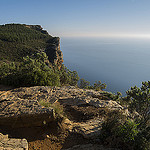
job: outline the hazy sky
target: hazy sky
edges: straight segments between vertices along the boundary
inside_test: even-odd
[[[40,24],[43,28],[48,30],[48,32],[54,36],[105,36],[137,36],[150,37],[150,0],[0,0],[0,24],[15,23],[36,24]]]

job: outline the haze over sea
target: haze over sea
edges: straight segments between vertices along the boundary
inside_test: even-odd
[[[61,49],[63,53],[64,57],[64,63],[69,69],[77,71],[80,77],[85,79],[93,83],[96,81],[100,80],[108,85],[106,90],[115,93],[119,90],[125,97],[125,91],[129,89],[132,86],[136,86],[140,87],[142,82],[142,81],[146,81],[150,80],[150,39],[146,38],[97,38],[99,37],[93,38],[94,37],[87,38],[81,37],[77,38],[73,37],[62,37],[61,40]]]

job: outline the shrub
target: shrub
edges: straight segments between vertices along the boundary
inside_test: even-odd
[[[71,71],[64,66],[64,64],[60,71],[59,69],[58,71],[57,67],[52,67],[52,65],[46,62],[49,62],[46,53],[42,52],[41,53],[37,53],[29,57],[30,56],[23,57],[23,61],[20,63],[2,63],[0,66],[0,83],[5,85],[9,85],[17,87],[22,86],[37,86],[35,85],[44,86],[56,86],[65,85],[67,84],[72,86],[76,86],[79,79],[79,77],[76,71]]]
[[[150,148],[150,98],[150,81],[146,82],[142,82],[142,87],[140,88],[136,87],[131,87],[131,89],[127,91],[127,97],[123,98],[120,99],[125,101],[127,106],[131,113],[135,111],[139,113],[140,117],[139,118],[135,118],[135,120],[132,120],[128,118],[122,119],[124,117],[120,117],[120,115],[116,113],[111,114],[103,124],[102,127],[101,139],[103,143],[112,147],[124,149],[122,150],[149,150]],[[120,96],[119,92],[117,95]]]
[[[145,125],[149,123],[147,122],[150,122],[150,81],[146,82],[142,82],[142,86],[143,87],[139,88],[135,86],[136,87],[130,87],[132,88],[125,93],[127,93],[127,97],[126,98],[129,103],[129,110],[132,111],[136,111],[140,114],[142,118],[141,123],[141,125]]]
[[[114,111],[109,114],[107,119],[102,125],[102,127],[100,139],[101,139],[103,144],[112,147],[117,148],[121,148],[123,150],[134,150],[134,147],[136,140],[135,140],[139,132],[138,125],[135,121],[131,120],[125,116],[120,113],[121,112]]]
[[[97,91],[101,90],[106,89],[107,85],[105,83],[101,83],[100,79],[99,81],[95,81],[94,86],[93,84],[93,89],[97,90]]]
[[[106,89],[107,85],[105,83],[101,83],[100,79],[99,81],[95,81],[94,85],[90,85],[90,82],[85,80],[86,79],[81,78],[79,81],[78,86],[79,88],[88,89],[93,89],[98,91],[104,89]]]
[[[66,85],[67,84],[72,86],[76,86],[79,80],[79,77],[76,71],[69,71],[71,70],[67,69],[67,66],[66,68],[63,64],[61,70],[57,70],[58,73],[60,77],[60,81],[62,85]]]
[[[85,79],[82,78],[79,80],[78,87],[84,89],[88,89],[90,86],[90,82],[85,80]]]
[[[47,66],[44,62],[47,58],[48,57],[44,54],[46,53],[38,53],[34,55],[33,54],[32,58],[28,56],[23,58],[23,62],[22,62],[19,64],[12,63],[8,64],[9,63],[3,63],[0,68],[0,75],[1,75],[0,79],[0,83],[2,84],[14,86],[18,87],[21,86],[28,86],[43,85],[56,86],[60,85],[59,75],[55,73],[54,73],[53,69]]]

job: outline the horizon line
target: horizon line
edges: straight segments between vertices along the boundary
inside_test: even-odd
[[[141,38],[143,39],[147,38],[145,39],[150,39],[150,34],[100,34],[102,35],[96,34],[77,34],[79,35],[75,34],[67,34],[65,35],[60,35],[60,37],[81,37],[85,38],[88,37],[86,38],[90,37],[105,38],[139,38],[137,39]]]

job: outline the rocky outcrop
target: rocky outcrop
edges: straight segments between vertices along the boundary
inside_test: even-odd
[[[60,39],[59,37],[55,37],[53,38],[48,41],[48,45],[45,51],[47,55],[49,60],[53,65],[58,67],[58,69],[60,69],[62,65],[63,61],[63,54],[61,50],[60,49]]]
[[[50,62],[60,70],[61,67],[63,62],[63,54],[61,50],[60,49],[60,38],[58,37],[51,37],[47,42],[47,46],[45,50],[44,50],[46,53]],[[26,27],[39,31],[44,34],[48,34],[49,33],[45,30],[43,30],[43,28],[39,25],[25,25]]]
[[[28,150],[28,143],[26,139],[21,139],[9,138],[8,135],[3,135],[1,132],[0,134],[0,150]]]
[[[66,116],[61,123],[64,125],[68,132],[82,135],[85,139],[90,140],[97,142],[101,133],[101,128],[107,114],[113,110],[120,111],[126,115],[130,115],[130,113],[119,104],[117,102],[105,97],[103,100],[104,91],[98,91],[83,89],[76,88],[72,86],[57,87],[43,86],[36,86],[34,87],[23,87],[6,91],[0,91],[0,127],[9,127],[13,128],[24,127],[43,126],[45,124],[50,124],[55,118],[55,109],[53,104],[60,104],[60,106],[63,106],[63,111],[65,112]],[[80,145],[80,147],[73,147],[71,150],[87,148],[87,145]],[[101,145],[93,145],[98,149],[102,149]],[[57,111],[61,108],[57,107]],[[90,149],[93,150],[91,145],[88,145],[92,148]]]
[[[116,102],[111,100],[105,100],[94,97],[99,97],[104,92],[98,91],[81,89],[70,86],[66,87],[61,87],[37,86],[35,87],[26,87],[15,89],[5,92],[0,95],[0,125],[14,127],[36,126],[40,126],[44,122],[48,123],[54,119],[54,113],[52,108],[48,107],[41,106],[40,104],[44,104],[44,105],[56,103],[60,103],[64,108],[67,114],[72,115],[71,119],[77,123],[71,121],[68,125],[70,131],[73,132],[75,131],[79,133],[82,133],[84,137],[91,137],[99,134],[101,126],[99,125],[103,123],[104,118],[101,114],[105,111],[105,108],[109,110],[119,110],[123,112],[124,108]],[[84,123],[80,123],[80,120],[76,120],[80,117],[83,122]]]
[[[31,100],[23,98],[15,97],[11,91],[9,91],[0,95],[0,126],[6,126],[14,128],[19,127],[39,126],[41,126],[44,122],[48,123],[54,119],[53,113],[53,109],[49,107],[50,108],[45,108],[45,107],[40,105],[38,101],[30,99]]]
[[[103,94],[103,91],[97,91],[84,89],[80,89],[73,86],[56,87],[44,86],[37,86],[33,87],[24,87],[8,91],[6,95],[6,93],[0,96],[0,102],[4,102],[4,101],[8,102],[8,100],[13,99],[11,98],[20,100],[20,102],[23,102],[23,100],[27,102],[26,106],[28,103],[27,101],[34,103],[35,103],[36,107],[38,104],[38,102],[42,101],[50,103],[58,102],[63,105],[77,106],[84,105],[90,105],[99,108],[106,108],[110,109],[124,110],[124,108],[119,104],[115,101],[113,101],[110,99],[105,100],[97,98],[94,97],[101,97],[99,96]],[[32,107],[35,105],[31,104]]]

